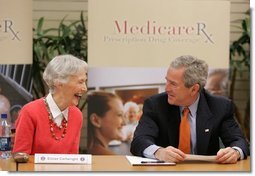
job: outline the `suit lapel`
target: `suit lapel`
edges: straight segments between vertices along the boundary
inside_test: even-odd
[[[205,97],[204,93],[203,91],[200,95],[200,98],[197,111],[196,124],[197,142],[197,153],[200,154],[206,154],[207,152],[208,147],[211,135],[213,124],[214,126],[213,116],[212,112],[210,110]]]
[[[168,109],[168,127],[168,137],[169,143],[175,147],[178,147],[179,137],[179,126],[181,118],[180,115],[180,111],[178,106],[169,106]]]

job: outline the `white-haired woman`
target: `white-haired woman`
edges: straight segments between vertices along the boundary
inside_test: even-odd
[[[131,141],[133,139],[133,135],[135,130],[138,123],[138,119],[137,118],[139,110],[139,105],[138,107],[137,103],[130,101],[129,101],[124,104],[124,110],[126,121],[126,125],[123,126],[122,131],[123,136],[122,140],[125,141]]]
[[[79,151],[80,134],[82,126],[82,112],[76,107],[81,97],[87,90],[86,84],[87,76],[87,64],[86,62],[71,55],[61,55],[52,59],[48,64],[43,74],[44,79],[49,88],[49,94],[44,97],[31,102],[25,105],[21,110],[18,118],[16,122],[16,132],[13,153],[20,152],[24,152],[28,154],[43,153],[77,154]]]

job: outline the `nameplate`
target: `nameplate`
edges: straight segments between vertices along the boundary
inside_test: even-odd
[[[34,162],[35,164],[40,163],[48,163],[65,164],[91,164],[92,162],[92,155],[90,154],[35,154],[34,157]]]

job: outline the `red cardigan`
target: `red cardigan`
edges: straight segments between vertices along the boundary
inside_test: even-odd
[[[20,112],[20,114],[16,122],[16,129],[15,140],[14,144],[13,153],[18,152],[24,152],[29,154],[42,153],[68,154],[77,154],[79,151],[80,134],[82,126],[82,113],[77,107],[73,106],[69,107],[67,128],[65,137],[59,141],[55,140],[51,135],[47,109],[42,97],[41,99],[36,100],[25,105]],[[58,130],[56,133],[57,136],[61,136],[62,132],[58,133],[57,134]]]

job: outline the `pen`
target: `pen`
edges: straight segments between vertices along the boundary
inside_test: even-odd
[[[158,160],[156,161],[141,161],[141,163],[164,163],[164,161]]]

